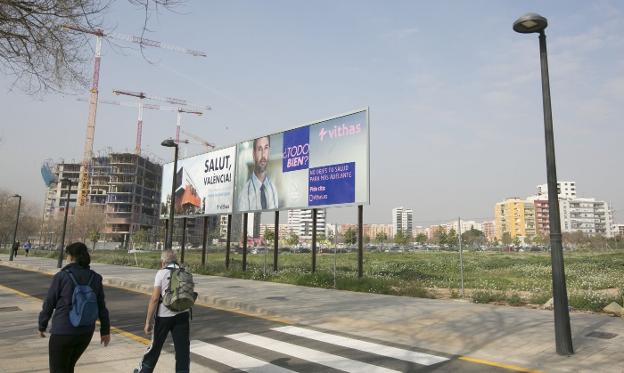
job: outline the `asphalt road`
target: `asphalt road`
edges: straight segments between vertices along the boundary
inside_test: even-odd
[[[225,311],[197,305],[193,310],[193,319],[191,323],[191,349],[193,362],[221,372],[239,372],[243,371],[262,372],[384,372],[510,372],[506,369],[461,360],[456,357],[436,352],[419,350],[406,346],[356,337],[330,331],[286,324],[238,313]],[[105,293],[112,326],[138,336],[145,337],[143,330],[148,295],[106,286]],[[44,298],[51,281],[50,275],[0,266],[0,284],[40,299]],[[165,345],[165,350],[174,351],[170,339]]]

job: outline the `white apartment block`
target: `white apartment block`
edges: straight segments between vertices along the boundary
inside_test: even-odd
[[[563,232],[573,232],[580,231],[588,235],[601,234],[607,237],[613,237],[613,214],[607,202],[603,201],[597,201],[593,198],[577,198],[568,200],[562,199],[558,202],[560,203],[561,227]]]
[[[461,220],[461,231],[462,233],[468,231],[472,229],[474,229],[482,231],[482,224],[475,221],[469,220]],[[446,227],[447,232],[453,229],[456,233],[459,232],[458,225],[459,227],[459,222],[457,221],[453,221],[455,222],[450,222],[446,224],[442,224]]]
[[[624,224],[614,224],[613,227],[613,235],[616,236],[623,237],[624,235]]]
[[[414,235],[413,234],[413,210],[402,207],[397,207],[392,210],[392,217],[393,237],[400,231],[410,236]]]
[[[575,199],[577,196],[576,185],[576,181],[558,181],[557,183],[558,189],[558,193],[559,199]],[[543,195],[543,198],[547,199],[548,193],[548,189],[547,184],[542,184],[537,186],[538,197]]]
[[[312,240],[312,235],[313,221],[311,209],[295,209],[288,211],[288,224],[292,232],[299,236],[300,240]],[[326,234],[326,209],[317,209],[317,238],[322,235]]]

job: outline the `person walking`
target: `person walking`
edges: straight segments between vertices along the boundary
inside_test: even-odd
[[[133,373],[149,373],[153,372],[168,334],[171,333],[174,342],[176,366],[175,373],[188,373],[190,369],[190,339],[189,310],[178,312],[173,311],[165,306],[161,301],[169,287],[172,273],[178,266],[175,253],[170,249],[164,249],[161,255],[161,269],[156,273],[152,295],[149,301],[144,330],[146,335],[152,335],[152,343],[147,349],[138,368]]]
[[[18,251],[20,244],[19,240],[18,242],[17,240],[16,243],[15,241],[12,247],[14,257],[17,257]]]
[[[99,319],[101,344],[108,346],[110,339],[110,327],[109,314],[106,307],[102,281],[102,276],[90,269],[90,257],[86,245],[81,242],[75,242],[65,248],[68,264],[54,276],[39,316],[38,327],[40,337],[44,339],[49,319],[52,317],[49,342],[49,367],[51,373],[73,373],[76,363],[91,341],[95,328],[95,319]],[[88,293],[84,298],[77,294],[77,290]],[[78,307],[78,303],[82,303],[83,307]],[[72,306],[76,301],[76,307]]]
[[[25,256],[27,257],[29,256],[29,252],[32,247],[30,240],[26,240],[28,241],[23,245],[25,252]]]

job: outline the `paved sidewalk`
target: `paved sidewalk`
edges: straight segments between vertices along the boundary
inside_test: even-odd
[[[19,295],[12,291],[0,286],[0,307],[11,307],[0,312],[0,373],[49,372],[48,352],[49,333],[45,339],[38,336],[37,329],[37,318],[41,308],[41,301],[35,298]],[[110,346],[106,347],[100,344],[100,336],[96,327],[96,331],[89,346],[76,365],[76,372],[90,372],[127,373],[137,366],[140,358],[144,353],[146,346],[127,337],[117,334],[112,334]],[[154,373],[168,373],[175,370],[174,354],[163,351]],[[207,368],[192,364],[191,369],[196,372],[206,372]]]
[[[283,320],[290,323],[312,326],[375,339],[531,369],[553,372],[624,372],[624,319],[604,315],[576,312],[571,313],[573,340],[576,353],[570,357],[557,355],[555,351],[553,313],[549,311],[490,305],[481,305],[455,300],[436,300],[360,293],[313,288],[267,282],[196,275],[197,289],[200,295],[198,302],[205,305]],[[93,263],[92,267],[103,276],[106,284],[150,293],[155,270]],[[56,260],[31,257],[19,257],[15,262],[7,262],[7,255],[0,255],[0,264],[48,273],[56,273]],[[594,330],[618,334],[614,339],[603,339],[586,336]]]

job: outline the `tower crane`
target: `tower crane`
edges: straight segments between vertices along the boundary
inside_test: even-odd
[[[142,99],[137,102],[132,102],[102,99],[98,99],[98,103],[105,104],[130,107],[139,109],[139,118],[137,124],[136,145],[135,150],[136,154],[141,154],[142,123],[142,119],[143,109],[166,111],[171,111],[196,114],[197,115],[201,115],[204,113],[200,111],[193,111],[182,109],[178,107],[161,105],[148,103],[144,103]],[[78,101],[84,102],[89,100],[82,98],[77,98]],[[208,144],[202,141],[202,144]]]
[[[180,130],[181,133],[197,141],[202,145],[206,147],[209,150],[213,149],[217,146],[216,145],[212,143],[210,143],[198,136],[188,132],[189,131]]]
[[[177,98],[169,97],[149,96],[142,92],[115,90],[112,92],[117,95],[125,95],[138,98],[139,105],[139,118],[137,124],[137,137],[136,150],[139,155],[140,151],[142,128],[142,110],[144,106],[143,100],[147,99],[154,101],[158,101],[176,105],[175,111],[177,111],[176,132],[175,140],[179,143],[179,137],[181,125],[181,115],[184,113],[188,114],[201,115],[204,113],[200,110],[211,110],[211,106],[190,103],[186,100]]]
[[[96,39],[93,75],[90,91],[89,110],[83,156],[80,169],[77,204],[80,206],[85,206],[89,187],[89,167],[93,153],[93,148],[98,97],[98,91],[100,71],[101,57],[102,39],[105,38],[115,39],[138,44],[142,47],[153,47],[165,49],[201,57],[208,57],[204,52],[180,47],[136,36],[107,32],[101,29],[90,29],[82,27],[78,25],[66,24],[64,28],[71,31],[94,35]]]

